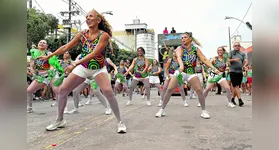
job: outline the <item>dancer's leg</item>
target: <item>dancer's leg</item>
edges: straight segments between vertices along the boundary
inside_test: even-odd
[[[160,86],[161,88],[160,83],[156,83],[155,86],[157,87],[158,91],[160,94],[161,96],[161,93]]]
[[[210,90],[210,88],[211,90],[214,85],[214,83],[207,83],[206,87],[203,92],[204,97],[206,98]]]
[[[58,114],[57,121],[62,121],[63,119],[64,112],[65,106],[66,108],[68,94],[78,86],[84,82],[85,80],[85,78],[80,77],[72,73],[70,73],[66,80],[63,82],[60,88],[58,99]]]
[[[164,96],[163,101],[162,109],[166,109],[165,108],[169,101],[172,93],[175,88],[178,87],[178,81],[176,77],[174,77],[170,79],[168,87]]]
[[[145,78],[143,81],[144,87],[145,89],[144,94],[148,95],[147,96],[147,101],[150,101],[150,87],[149,78]]]
[[[189,81],[192,87],[195,91],[198,96],[199,101],[201,105],[202,110],[205,110],[205,98],[203,94],[202,87],[200,83],[199,79],[196,75],[195,77],[191,78]]]
[[[129,95],[128,93],[129,97],[129,101],[132,101],[133,92],[137,85],[139,81],[134,79],[133,79],[131,83],[131,85],[129,89]]]
[[[88,84],[84,82],[82,83],[76,87],[73,91],[73,95],[74,107],[77,109],[79,105],[80,100],[81,102],[80,96],[80,92],[88,86]]]
[[[123,94],[128,93],[128,87],[126,83],[124,83],[126,82],[122,83],[123,87]]]
[[[116,117],[119,122],[121,121],[120,113],[118,103],[116,99],[112,88],[111,87],[111,83],[108,77],[107,73],[101,72],[103,73],[100,73],[94,77],[95,79],[95,80],[99,86],[102,91],[104,96],[105,96],[108,101],[110,105],[112,110],[114,113]]]
[[[114,90],[115,94],[116,96],[118,92],[120,87],[120,82],[116,81],[115,84]]]
[[[186,101],[186,98],[184,90],[184,85],[182,85],[178,87],[179,90],[183,101]]]
[[[162,102],[164,98],[164,96],[165,94],[168,87],[168,86],[170,79],[166,79],[164,82],[164,85],[160,95],[161,97]]]
[[[31,81],[33,82],[28,86],[27,91],[27,100],[28,106],[31,111],[32,108],[33,96],[32,96],[34,92],[44,87],[45,86],[47,85],[44,83],[38,83],[37,80],[33,80],[35,81]]]
[[[231,103],[231,98],[232,94],[231,96],[230,86],[226,80],[224,80],[219,83],[221,87],[223,87],[225,89],[227,97],[229,103]]]
[[[105,96],[101,93],[99,86],[95,91],[94,89],[92,90],[94,95],[96,95],[96,96],[100,102],[105,108],[109,108],[109,105],[107,104],[107,100]]]

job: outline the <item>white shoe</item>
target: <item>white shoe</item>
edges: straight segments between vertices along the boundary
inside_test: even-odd
[[[194,95],[191,97],[194,99],[196,99],[196,96]]]
[[[126,106],[128,106],[132,104],[132,101],[129,100],[126,104]]]
[[[93,101],[89,100],[84,104],[87,105],[91,105],[93,103],[91,102]]]
[[[77,108],[76,108],[72,109],[72,110],[67,113],[69,114],[75,114],[79,113]]]
[[[162,99],[161,101],[160,99],[158,106],[159,107],[161,107],[163,103]]]
[[[210,117],[210,116],[206,110],[202,110],[201,117],[205,119],[209,119]]]
[[[112,111],[110,108],[106,108],[105,115],[109,115],[113,112]]]
[[[151,106],[151,102],[149,101],[147,101],[146,104],[147,106]]]
[[[27,109],[27,113],[33,113],[34,111],[35,110],[31,107],[28,107]]]
[[[157,118],[162,117],[166,115],[164,110],[161,108],[157,113],[155,116],[155,117],[159,117]]]
[[[118,125],[118,131],[116,132],[121,133],[126,133],[126,126],[125,125],[121,120]]]
[[[80,102],[79,101],[78,107],[80,107],[85,106]]]
[[[69,113],[67,107],[65,107],[64,112],[64,114],[68,114]]]
[[[52,107],[58,106],[58,103],[57,102],[53,102],[55,103],[51,104],[51,108]]]
[[[142,98],[143,100],[145,97],[145,95],[143,95]]]
[[[198,103],[197,107],[201,107],[201,105],[202,104]]]
[[[57,129],[58,128],[64,128],[66,125],[66,121],[64,120],[60,121],[56,121],[48,126],[46,128],[47,131],[52,131]]]
[[[229,102],[228,105],[228,107],[235,108],[236,107],[233,103]]]
[[[189,106],[186,100],[184,100],[184,106],[187,107]]]

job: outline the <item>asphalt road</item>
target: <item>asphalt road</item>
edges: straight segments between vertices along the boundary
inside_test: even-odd
[[[184,107],[180,96],[172,96],[170,102],[166,108],[166,116],[161,118],[155,118],[155,115],[159,109],[157,106],[159,99],[157,95],[157,90],[152,89],[151,102],[153,106],[147,107],[140,95],[134,94],[133,106],[124,106],[129,97],[123,97],[119,94],[117,97],[119,104],[122,117],[127,127],[127,134],[117,134],[117,122],[114,115],[104,115],[105,109],[100,105],[95,97],[93,104],[80,107],[78,114],[66,115],[67,127],[54,131],[46,131],[45,127],[54,121],[56,117],[57,107],[50,107],[51,101],[35,101],[33,105],[35,113],[27,115],[27,145],[30,150],[50,149],[69,150],[168,150],[248,150],[252,149],[252,97],[243,95],[244,107],[230,108],[226,106],[227,102],[225,94],[216,96],[215,93],[210,93],[206,100],[207,109],[212,117],[207,120],[200,118],[201,110],[197,105],[197,99],[188,100],[189,107]],[[68,109],[73,108],[73,101],[71,96],[68,101]],[[82,98],[82,103],[85,103],[86,99]]]

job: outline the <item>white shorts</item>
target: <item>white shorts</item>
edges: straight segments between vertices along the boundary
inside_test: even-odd
[[[160,83],[160,80],[158,76],[149,76],[149,83],[151,84],[155,84]]]
[[[202,81],[203,83],[203,74],[201,73],[196,73],[201,83]]]
[[[208,80],[206,81],[208,81],[213,78],[219,75],[215,75],[214,77],[214,74],[210,73],[208,75]],[[223,81],[227,79],[223,77],[223,78],[220,79],[217,83],[219,84]]]
[[[86,68],[81,65],[79,65],[71,72],[74,74],[78,76],[84,78],[91,77],[95,78],[94,77],[101,73],[105,73],[108,74],[108,73],[105,65],[103,68],[95,70],[91,70]]]
[[[44,84],[49,85],[50,84],[50,80],[47,79],[49,78],[45,78],[43,82]]]
[[[197,74],[187,74],[183,72],[181,73],[183,77],[182,78],[183,81],[186,85],[188,81],[189,82],[192,78],[197,76]],[[174,74],[175,78],[176,77],[180,74],[178,70],[176,70]]]
[[[149,79],[149,76],[145,78],[137,78],[133,76],[133,80],[141,81],[141,82],[146,79]]]

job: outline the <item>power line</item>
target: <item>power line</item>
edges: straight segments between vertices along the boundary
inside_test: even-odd
[[[60,16],[58,15],[60,14],[56,14],[56,18],[57,17],[63,20],[65,19],[63,18]]]
[[[77,9],[79,9],[83,14],[84,15],[85,15],[86,17],[87,13],[78,3],[73,0],[71,1],[75,4],[73,6]]]
[[[36,3],[40,8],[43,12],[44,14],[45,12],[40,5],[36,0],[34,0]]]
[[[248,13],[252,5],[252,1],[244,16],[242,19],[242,20],[235,31],[233,33],[231,37],[231,39],[234,35],[236,33],[243,22],[243,21]]]
[[[65,0],[61,0],[64,2],[68,4],[69,4],[69,2]]]

